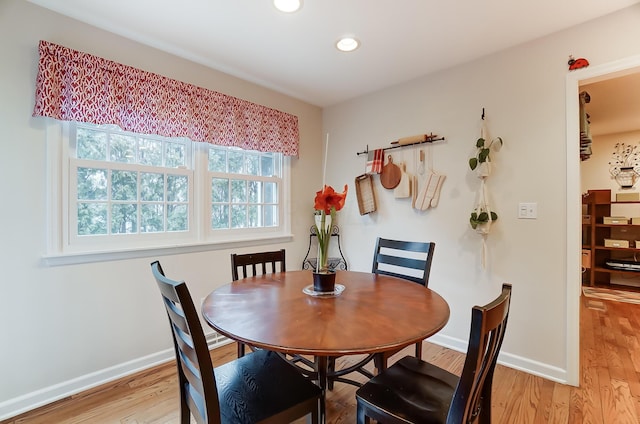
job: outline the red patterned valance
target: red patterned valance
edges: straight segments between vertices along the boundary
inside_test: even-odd
[[[289,114],[230,96],[158,75],[41,40],[39,46],[40,55],[36,91],[36,99],[33,116],[46,116],[61,120],[87,122],[98,124],[115,124],[127,131],[171,137],[187,137],[191,140],[266,152],[278,152],[291,156],[297,156],[299,137],[297,117]]]

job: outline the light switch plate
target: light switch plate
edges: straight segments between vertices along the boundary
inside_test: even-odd
[[[518,219],[537,219],[537,203],[525,203],[521,202],[518,206]]]

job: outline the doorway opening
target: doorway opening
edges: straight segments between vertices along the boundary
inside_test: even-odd
[[[581,146],[581,162],[580,166],[583,218],[582,234],[583,280],[583,291],[592,288],[603,294],[618,290],[631,291],[640,289],[640,253],[636,248],[640,243],[640,193],[639,189],[640,163],[640,71],[589,83],[580,83],[580,104],[584,111],[581,115],[581,140],[587,147]]]
[[[581,196],[580,148],[579,99],[580,87],[585,85],[620,77],[640,72],[640,55],[601,65],[585,68],[568,74],[566,82],[566,138],[567,142],[566,149],[567,172],[566,177],[566,230],[567,250],[566,255],[567,261],[566,278],[567,290],[566,294],[567,308],[567,343],[566,347],[567,383],[575,386],[579,385],[580,357],[580,341],[579,337],[580,329],[580,299],[582,287],[582,274],[581,270],[582,260],[582,208],[579,200]]]

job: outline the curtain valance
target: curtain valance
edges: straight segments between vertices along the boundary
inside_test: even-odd
[[[40,41],[39,48],[40,56],[36,88],[36,98],[33,116],[45,116],[67,121],[88,122],[98,124],[115,124],[127,131],[173,137],[187,137],[191,140],[266,152],[278,152],[291,156],[297,156],[299,140],[298,121],[296,116],[217,92],[182,82],[44,41]]]

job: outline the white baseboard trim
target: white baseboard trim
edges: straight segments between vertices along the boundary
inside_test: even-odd
[[[568,384],[567,370],[563,369],[508,353],[501,349],[498,359],[498,363],[505,366],[541,377],[562,384]],[[442,335],[437,334],[428,338],[428,341],[438,345],[444,347],[461,352],[466,353],[468,344],[468,340],[463,340]]]
[[[42,406],[127,376],[165,363],[175,359],[175,352],[172,348],[114,366],[32,392],[0,403],[0,421],[16,416]],[[209,333],[206,338],[210,349],[217,348],[232,342],[227,338],[216,333]]]

